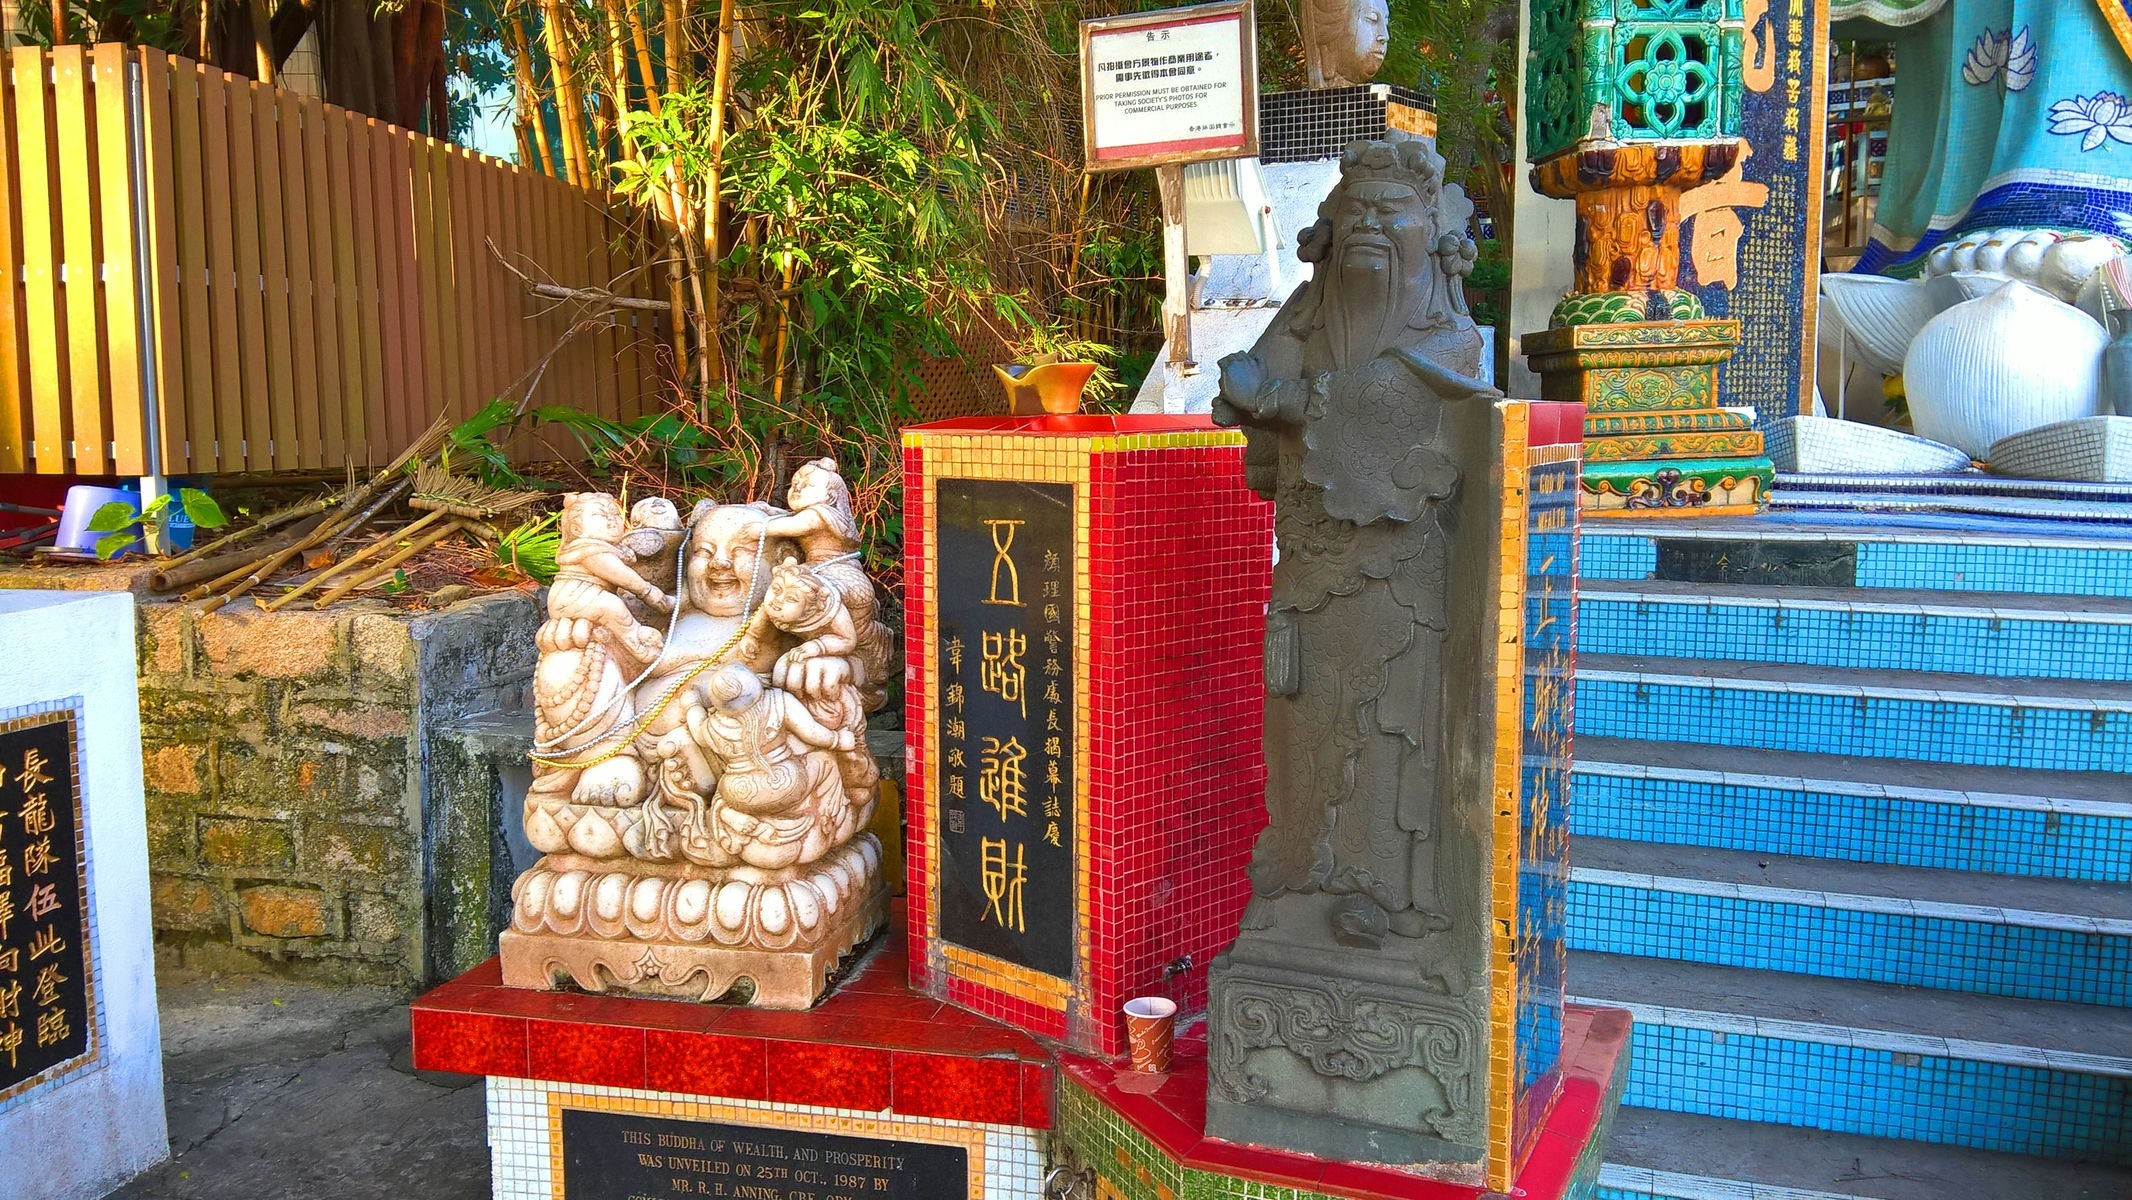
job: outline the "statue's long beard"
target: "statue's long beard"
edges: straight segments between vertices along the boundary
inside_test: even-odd
[[[1400,260],[1396,249],[1390,249],[1383,258],[1344,252],[1339,259],[1337,300],[1326,305],[1326,329],[1336,370],[1367,364],[1392,344],[1403,317]]]

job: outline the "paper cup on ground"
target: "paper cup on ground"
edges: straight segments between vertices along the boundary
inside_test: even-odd
[[[1123,1007],[1126,1022],[1131,1069],[1137,1072],[1157,1073],[1166,1072],[1170,1066],[1173,1023],[1177,1008],[1175,1002],[1159,997],[1139,997],[1127,1001]]]

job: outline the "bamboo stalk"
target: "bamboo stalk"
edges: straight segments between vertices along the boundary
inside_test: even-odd
[[[520,19],[513,18],[506,27],[507,45],[515,61],[515,74],[519,96],[521,137],[529,136],[538,157],[527,163],[552,177],[558,174],[544,122],[540,117],[539,104],[532,68],[532,48]]]
[[[416,554],[458,532],[467,522],[467,518],[454,518],[449,523],[406,544],[401,550],[373,568],[345,580],[313,603],[314,610],[322,610],[355,590],[368,585],[374,580],[387,575]],[[284,597],[279,603],[286,603],[288,597]]]
[[[705,280],[705,314],[709,334],[702,349],[705,380],[722,382],[725,371],[719,330],[722,313],[720,278],[723,255],[721,228],[722,155],[725,136],[725,114],[731,83],[731,62],[736,0],[721,0],[712,92],[709,140],[710,165],[703,209],[708,262],[703,272]],[[705,403],[710,394],[706,386]]]
[[[567,181],[586,187],[589,174],[589,151],[585,141],[583,97],[577,89],[570,61],[559,0],[541,0],[543,33],[547,45],[561,130]]]
[[[305,537],[325,519],[322,514],[314,517],[264,544],[159,570],[150,577],[150,590],[157,592],[175,591],[201,581],[223,575],[234,569],[248,568],[263,558]]]
[[[641,86],[647,110],[657,117],[662,111],[659,82],[654,70],[646,28],[633,0],[616,0],[622,4],[641,78]]]
[[[326,510],[336,502],[336,497],[329,495],[306,503],[277,511],[249,526],[192,549],[164,563],[157,575],[165,574],[186,563],[226,546],[288,523]],[[151,583],[152,590],[169,590]]]
[[[359,565],[374,560],[376,555],[387,548],[402,544],[409,537],[420,535],[429,527],[441,520],[450,520],[452,515],[444,512],[428,512],[400,530],[388,535],[382,536],[339,562],[332,564],[266,606],[268,611],[277,611],[328,579],[343,575]]]
[[[664,32],[663,56],[666,66],[666,85],[668,90],[678,92],[687,86],[690,72],[690,57],[686,40],[684,0],[663,0]]]

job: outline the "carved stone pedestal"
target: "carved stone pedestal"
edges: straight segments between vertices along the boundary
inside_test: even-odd
[[[593,992],[622,991],[710,1002],[745,984],[755,1007],[805,1010],[823,993],[829,973],[842,958],[884,928],[888,897],[879,844],[871,834],[862,834],[818,863],[775,871],[548,855],[515,885],[512,927],[499,938],[504,984],[545,990],[565,981]]]

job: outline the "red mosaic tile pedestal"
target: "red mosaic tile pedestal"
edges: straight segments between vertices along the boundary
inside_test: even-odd
[[[1042,1132],[1051,1128],[1056,1069],[1049,1054],[1026,1034],[909,990],[903,939],[891,933],[812,1010],[802,1012],[505,988],[496,959],[432,991],[412,1006],[415,1067],[488,1076],[494,1191],[498,1200],[579,1200],[579,1192],[565,1193],[565,1121],[573,1114],[622,1114],[649,1121],[704,1122],[789,1137],[861,1138],[958,1148],[967,1158],[970,1200],[1038,1200],[1045,1163]],[[811,1191],[804,1179],[786,1179],[778,1195],[843,1196],[833,1186]],[[719,1177],[700,1164],[671,1176],[701,1180],[710,1196]],[[701,1159],[723,1158],[724,1183],[747,1157],[704,1152]]]
[[[1248,893],[1244,867],[1264,818],[1261,632],[1270,585],[1271,509],[1243,484],[1243,437],[1196,416],[978,418],[913,427],[905,431],[909,931],[913,989],[1011,1023],[1090,1054],[1123,1052],[1122,1002],[1138,994],[1164,994],[1188,1014],[1205,1006],[1207,962],[1232,939]]]
[[[1074,1153],[1077,1168],[1094,1173],[1094,1200],[1489,1200],[1506,1194],[1483,1186],[1448,1183],[1378,1164],[1325,1161],[1309,1156],[1218,1141],[1204,1137],[1207,1092],[1204,1026],[1178,1038],[1169,1073],[1137,1076],[1119,1063],[1064,1057],[1058,1115],[1058,1136]],[[1525,1200],[1574,1200],[1592,1195],[1609,1129],[1628,1075],[1630,1015],[1622,1010],[1569,1007],[1562,1012],[1560,1087],[1507,1194]]]

